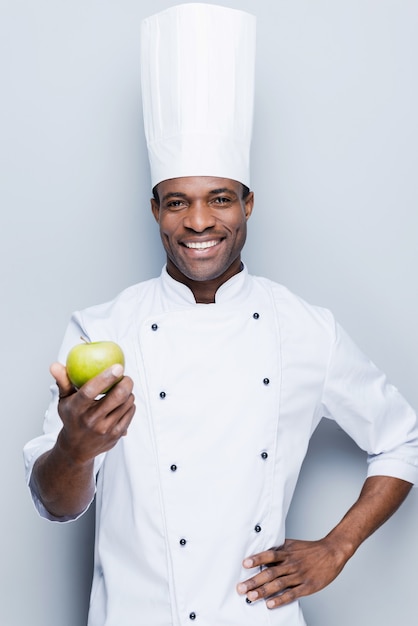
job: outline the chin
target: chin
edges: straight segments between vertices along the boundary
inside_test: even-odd
[[[223,272],[218,273],[216,272],[211,273],[203,272],[183,272],[187,279],[191,281],[198,282],[207,282],[215,280],[221,276]]]

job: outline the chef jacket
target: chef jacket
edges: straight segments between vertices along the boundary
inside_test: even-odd
[[[357,348],[327,310],[311,306],[279,284],[248,274],[246,267],[219,288],[214,304],[196,304],[190,289],[171,278],[164,267],[160,277],[129,287],[113,301],[73,314],[58,358],[64,363],[69,350],[83,335],[92,341],[111,340],[118,342],[126,354],[126,374],[133,378],[137,409],[127,435],[110,451],[96,459],[97,476],[95,561],[88,626],[187,626],[192,622],[202,626],[302,626],[305,622],[297,601],[276,610],[267,610],[264,600],[250,604],[236,592],[236,584],[257,571],[242,569],[242,560],[247,556],[284,543],[285,520],[309,440],[322,417],[333,418],[368,454],[368,475],[391,475],[414,483],[418,477],[418,431],[416,414],[386,378]],[[57,412],[57,385],[52,386],[52,401],[45,417],[44,435],[27,444],[25,451],[28,484],[35,458],[53,446],[62,424]],[[34,503],[43,517],[55,519],[46,511],[32,486]]]

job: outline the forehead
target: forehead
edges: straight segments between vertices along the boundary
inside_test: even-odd
[[[231,179],[205,176],[194,176],[192,177],[183,177],[170,179],[160,182],[157,186],[157,190],[160,197],[166,196],[168,194],[183,194],[188,195],[214,193],[220,190],[228,190],[239,195],[242,185],[238,182]]]

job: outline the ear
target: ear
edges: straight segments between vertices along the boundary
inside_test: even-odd
[[[154,217],[157,223],[159,223],[159,215],[160,209],[159,204],[156,200],[155,198],[151,198],[150,203],[151,201],[151,210]]]
[[[248,220],[252,213],[253,208],[254,204],[254,192],[251,191],[246,197],[244,202],[245,202],[244,206],[245,210],[245,214],[246,220]]]

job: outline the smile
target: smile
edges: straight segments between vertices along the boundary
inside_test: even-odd
[[[195,249],[205,249],[213,247],[217,245],[218,245],[219,241],[218,241],[212,240],[214,241],[194,242],[188,242],[184,243],[185,247]]]

